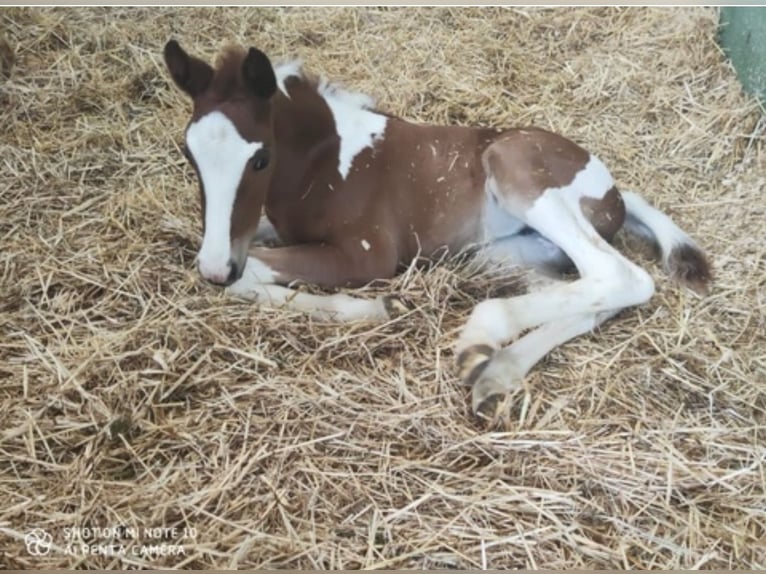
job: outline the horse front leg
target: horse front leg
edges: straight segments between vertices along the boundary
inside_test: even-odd
[[[340,293],[328,295],[318,295],[303,293],[287,286],[296,282],[313,284],[324,287],[334,287],[362,285],[373,280],[393,277],[397,261],[378,252],[367,258],[332,245],[318,244],[306,244],[272,248],[255,248],[251,250],[241,277],[226,289],[227,293],[244,298],[266,302],[270,305],[308,313],[318,319],[348,322],[359,320],[385,321],[400,314],[408,308],[395,296],[384,296],[373,299],[363,299]]]
[[[258,225],[256,234],[252,241],[256,244],[274,247],[283,243],[278,233],[273,225],[266,215],[262,215]]]

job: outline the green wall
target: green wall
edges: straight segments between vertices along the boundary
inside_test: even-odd
[[[720,14],[720,42],[726,53],[730,58],[737,72],[738,77],[747,91],[757,95],[762,103],[766,106],[766,7],[722,7]]]

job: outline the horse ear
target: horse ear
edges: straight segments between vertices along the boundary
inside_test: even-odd
[[[193,98],[205,91],[211,82],[214,72],[212,67],[198,58],[190,56],[184,51],[176,40],[170,39],[164,47],[164,59],[171,76],[178,87]]]
[[[242,75],[245,86],[256,96],[260,98],[268,99],[276,92],[277,84],[275,73],[270,61],[266,55],[260,50],[251,47],[242,65]]]

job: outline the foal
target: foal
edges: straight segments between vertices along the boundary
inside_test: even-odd
[[[533,365],[557,345],[590,330],[625,307],[645,303],[655,291],[652,276],[617,252],[609,243],[622,225],[657,244],[667,271],[678,280],[702,292],[711,278],[705,255],[677,225],[634,193],[619,192],[602,161],[564,137],[537,128],[497,129],[417,125],[375,110],[370,99],[306,77],[295,62],[274,68],[266,55],[257,49],[225,51],[216,68],[188,54],[173,39],[165,45],[164,58],[174,82],[193,99],[193,112],[185,133],[185,153],[199,178],[203,220],[203,238],[198,257],[201,276],[240,297],[264,300],[343,321],[389,318],[401,304],[394,298],[363,300],[343,294],[309,296],[286,287],[296,281],[329,287],[354,286],[395,275],[398,266],[447,248],[454,253],[476,245],[485,258],[516,266],[563,268],[574,263],[580,279],[520,297],[488,299],[476,306],[456,342],[456,355],[461,378],[472,387],[472,407],[477,413],[487,400],[516,388]],[[256,239],[269,236],[280,241],[281,247],[251,247]]]

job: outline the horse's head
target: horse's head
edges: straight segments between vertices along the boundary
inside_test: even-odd
[[[200,273],[208,280],[217,284],[230,284],[241,276],[250,244],[255,234],[270,180],[272,139],[271,124],[271,99],[278,87],[273,67],[265,54],[253,47],[247,52],[231,50],[225,53],[216,69],[200,59],[187,54],[175,40],[169,40],[164,49],[165,62],[174,81],[193,100],[193,112],[185,132],[185,153],[198,175],[203,219],[203,240],[198,256]]]

